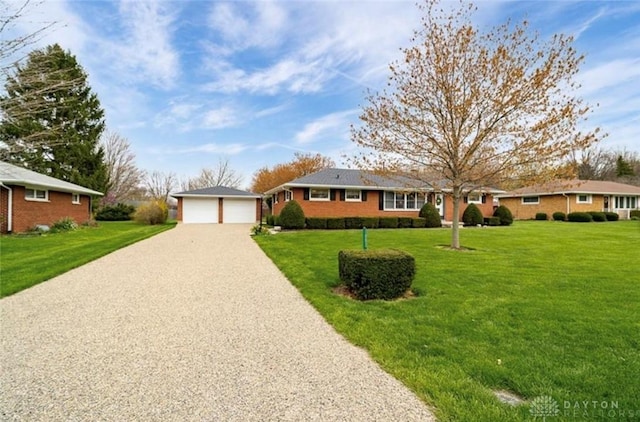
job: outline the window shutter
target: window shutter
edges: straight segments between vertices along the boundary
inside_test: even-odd
[[[365,202],[367,201],[367,191],[365,190],[363,190],[361,194],[362,201]]]
[[[487,199],[485,194],[483,194],[481,198],[483,204],[486,204]]]
[[[464,203],[468,203],[468,196],[464,196],[463,201]]]
[[[309,200],[310,193],[310,189],[309,188],[305,188],[304,190],[304,194],[303,196],[304,200]]]
[[[345,201],[346,194],[345,192],[347,191],[343,190],[340,190],[340,201]]]
[[[334,189],[330,189],[330,199],[331,201],[335,201],[336,199],[336,194],[335,196],[336,190]]]
[[[379,193],[379,210],[384,210],[384,191],[378,191]]]

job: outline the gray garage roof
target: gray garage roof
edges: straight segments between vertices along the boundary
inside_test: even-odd
[[[103,194],[97,191],[55,178],[32,171],[24,168],[0,161],[0,182],[6,185],[10,185],[27,186],[65,192],[92,195],[98,195],[102,196]]]
[[[254,193],[224,186],[214,186],[216,187],[211,187],[186,191],[171,194],[171,196],[176,198],[181,197],[229,197],[252,198],[261,198],[261,196]]]

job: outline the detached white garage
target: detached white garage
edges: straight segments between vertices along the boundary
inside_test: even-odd
[[[178,200],[178,220],[185,224],[204,223],[214,224],[223,223],[227,224],[232,223],[254,223],[260,220],[261,196],[253,193],[221,186],[214,187],[181,192],[171,195]]]

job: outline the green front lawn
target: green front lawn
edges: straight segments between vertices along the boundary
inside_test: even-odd
[[[174,227],[175,223],[154,226],[140,225],[133,222],[101,222],[98,227],[84,227],[75,231],[35,236],[12,235],[0,237],[0,297],[8,296],[51,278],[116,250]]]
[[[440,421],[533,421],[530,404],[513,407],[500,403],[491,390],[507,390],[530,401],[541,396],[551,396],[559,405],[559,416],[546,418],[555,421],[595,420],[639,420],[640,412],[640,224],[636,221],[597,223],[535,222],[516,222],[512,227],[466,228],[461,231],[461,245],[474,249],[462,252],[441,248],[450,242],[450,229],[369,230],[369,248],[400,248],[414,255],[417,262],[417,275],[413,286],[419,297],[406,300],[359,302],[334,294],[331,289],[338,285],[337,255],[340,249],[357,249],[361,247],[361,231],[308,231],[256,237],[258,244],[301,292],[335,328],[353,343],[366,349],[381,366],[404,383],[433,408]]]

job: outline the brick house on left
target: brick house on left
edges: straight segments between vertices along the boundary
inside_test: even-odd
[[[102,196],[102,193],[4,162],[0,162],[0,233],[23,232],[33,228],[37,225],[50,225],[63,218],[70,217],[77,223],[81,224],[90,220],[92,216],[91,196]]]

